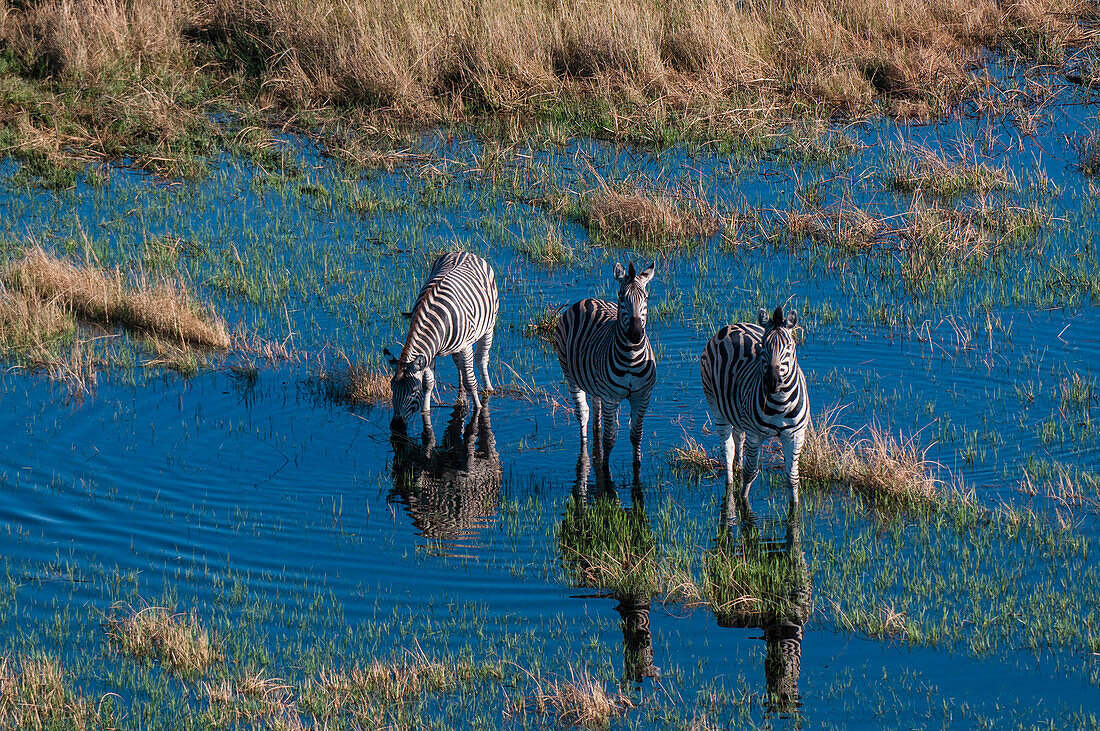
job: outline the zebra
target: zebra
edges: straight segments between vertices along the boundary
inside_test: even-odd
[[[586,449],[589,411],[586,394],[591,395],[594,401],[595,450],[598,456],[602,429],[602,459],[605,465],[615,441],[620,403],[627,398],[631,408],[629,431],[632,444],[635,476],[640,471],[642,424],[656,377],[655,357],[646,332],[647,286],[654,276],[655,262],[639,273],[631,261],[628,271],[619,263],[614,264],[614,278],[620,285],[617,304],[595,299],[588,299],[575,303],[562,313],[555,330],[553,344],[571,393],[579,426],[582,449]]]
[[[430,425],[430,402],[435,383],[434,369],[436,356],[452,355],[461,379],[460,402],[465,391],[476,410],[481,408],[474,368],[475,359],[487,393],[493,391],[488,371],[488,363],[499,306],[498,295],[493,268],[482,258],[466,252],[448,252],[437,258],[411,312],[408,334],[399,359],[384,349],[393,372],[391,383],[393,410],[391,429],[402,433],[419,407],[425,426]]]
[[[746,498],[758,472],[758,458],[761,445],[768,438],[778,436],[783,447],[791,504],[799,501],[798,459],[810,420],[808,394],[804,375],[797,361],[793,329],[798,323],[797,313],[792,311],[785,318],[781,305],[769,318],[765,309],[759,309],[758,324],[741,323],[724,327],[708,343],[700,359],[700,371],[704,393],[724,447],[724,463],[727,485],[733,482],[734,464],[740,470],[744,459],[742,496]]]

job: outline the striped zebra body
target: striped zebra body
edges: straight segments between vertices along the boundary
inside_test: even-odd
[[[394,358],[385,350],[394,373],[391,379],[394,413],[391,428],[403,432],[418,408],[426,424],[430,423],[430,402],[435,383],[435,359],[440,356],[452,355],[461,380],[460,401],[465,391],[476,410],[481,407],[474,370],[475,361],[487,392],[493,390],[488,373],[488,362],[499,305],[493,269],[484,259],[466,252],[449,252],[437,258],[411,312],[408,334],[400,358]]]
[[[606,462],[615,441],[620,404],[625,399],[631,404],[630,435],[636,474],[640,467],[642,424],[656,377],[655,357],[645,329],[647,286],[653,275],[653,265],[638,274],[632,262],[628,271],[616,263],[615,276],[621,285],[618,304],[591,299],[576,303],[563,312],[556,327],[553,344],[573,398],[582,444],[586,444],[589,412],[587,396],[593,397],[595,412],[594,428],[597,432],[597,450],[601,446],[599,434],[602,430],[602,459]]]
[[[711,414],[723,443],[726,483],[732,483],[735,463],[740,470],[744,460],[742,496],[747,496],[758,473],[759,450],[763,442],[772,437],[779,437],[783,448],[786,472],[791,492],[791,502],[797,502],[799,489],[798,460],[810,419],[808,397],[804,375],[797,362],[792,328],[797,324],[797,314],[792,312],[785,320],[781,308],[777,308],[769,320],[765,310],[760,311],[759,324],[737,324],[724,327],[709,342],[700,359],[701,380]]]

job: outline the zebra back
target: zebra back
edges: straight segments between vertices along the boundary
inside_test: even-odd
[[[468,252],[448,252],[437,258],[418,296],[410,317],[409,331],[399,361],[410,364],[416,356],[423,355],[430,366],[439,355],[450,355],[469,346],[494,328],[499,308],[499,301],[493,268],[484,259]]]

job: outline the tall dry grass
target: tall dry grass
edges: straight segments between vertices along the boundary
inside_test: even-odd
[[[581,1],[489,0],[49,0],[0,4],[0,39],[17,72],[0,82],[0,122],[26,147],[47,156],[83,148],[93,155],[116,155],[129,144],[147,144],[146,158],[177,155],[211,130],[208,109],[286,110],[295,121],[300,111],[361,114],[416,123],[450,122],[483,113],[585,118],[609,135],[655,138],[666,124],[698,137],[746,128],[746,109],[758,117],[791,105],[860,111],[879,101],[899,114],[943,113],[975,84],[968,70],[981,46],[1011,47],[1047,63],[1086,34],[1076,19],[1087,11],[1084,0],[772,0],[759,3],[733,3],[703,0],[661,3],[648,0]]]
[[[226,324],[213,313],[203,310],[183,288],[168,281],[156,282],[139,281],[136,285],[129,285],[118,270],[102,270],[87,266],[78,266],[36,247],[26,251],[22,259],[12,262],[3,273],[4,282],[29,297],[60,305],[82,318],[106,324],[117,324],[180,341],[188,344],[223,349],[230,348],[231,340]]]

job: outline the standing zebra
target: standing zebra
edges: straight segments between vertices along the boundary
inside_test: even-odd
[[[654,263],[639,273],[631,262],[627,271],[620,263],[615,264],[614,275],[620,286],[617,304],[595,299],[587,299],[574,304],[562,313],[554,333],[553,344],[573,398],[583,448],[587,443],[587,427],[589,414],[586,393],[594,398],[594,426],[597,452],[602,428],[602,459],[605,465],[615,441],[620,403],[625,399],[629,399],[631,410],[629,430],[632,444],[635,475],[640,471],[642,423],[656,377],[655,357],[646,333],[647,287],[654,274]]]
[[[499,305],[493,268],[478,256],[464,252],[448,252],[437,258],[411,312],[409,330],[400,358],[394,358],[388,350],[384,351],[393,370],[391,385],[394,414],[390,425],[396,431],[405,431],[418,407],[426,425],[430,423],[431,396],[435,384],[434,369],[436,356],[452,355],[461,378],[460,401],[467,392],[475,410],[481,408],[474,368],[476,343],[476,359],[486,391],[492,390],[488,372],[488,362]]]
[[[781,307],[777,307],[770,319],[764,309],[759,309],[758,324],[737,324],[726,326],[711,339],[700,359],[701,380],[708,404],[724,446],[724,462],[727,484],[733,481],[734,461],[740,470],[745,457],[742,496],[746,498],[758,472],[758,458],[761,445],[769,437],[778,436],[783,448],[791,502],[797,504],[799,487],[798,460],[810,419],[808,396],[804,375],[797,362],[793,329],[798,322],[797,312],[792,312],[785,318]]]

